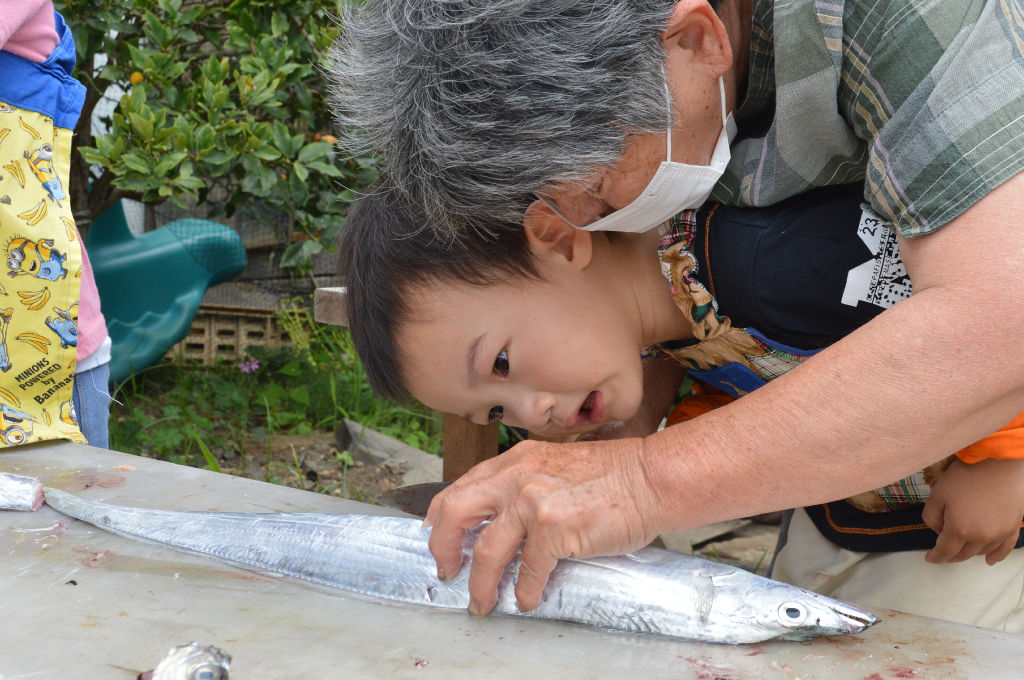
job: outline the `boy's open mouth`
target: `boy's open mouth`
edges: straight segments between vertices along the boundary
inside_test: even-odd
[[[567,429],[571,429],[585,423],[601,423],[604,415],[605,406],[603,397],[599,391],[592,391],[587,396],[569,422],[563,423]]]

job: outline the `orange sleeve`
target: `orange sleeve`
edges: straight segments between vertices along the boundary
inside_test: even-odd
[[[975,463],[989,458],[1002,459],[1024,459],[1024,411],[1005,426],[991,435],[963,449],[956,454],[959,459],[966,463]]]
[[[666,421],[666,427],[691,419],[731,402],[735,399],[725,392],[701,383],[694,382],[691,388],[691,394],[682,399],[669,414]]]

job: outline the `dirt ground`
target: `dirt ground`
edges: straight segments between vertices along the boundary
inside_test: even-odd
[[[236,455],[220,461],[222,472],[263,481],[268,481],[306,490],[373,504],[378,495],[402,484],[402,469],[390,463],[371,464],[340,451],[332,433],[319,433],[309,435],[275,435],[270,438],[269,448],[266,440],[251,437],[244,457]]]

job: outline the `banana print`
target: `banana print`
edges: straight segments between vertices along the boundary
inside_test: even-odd
[[[65,227],[69,241],[73,243],[77,240],[76,230],[76,226],[74,222],[66,217],[62,217],[60,218]],[[80,277],[81,273],[80,271],[75,275]]]
[[[65,189],[68,179],[71,130],[56,127],[50,117],[0,101],[0,228],[7,269],[0,285],[0,446],[12,446],[30,442],[57,439],[84,442],[72,405],[72,388],[78,336],[78,300],[82,264],[81,247]]]
[[[48,354],[48,347],[52,344],[50,340],[38,334],[29,332],[25,332],[17,336],[17,340],[25,343],[33,347],[44,354]]]
[[[37,224],[46,216],[47,208],[45,201],[42,200],[31,209],[18,214],[17,216],[25,221],[27,225],[32,226]]]
[[[41,135],[30,125],[24,121],[24,119],[19,116],[19,123],[23,129],[30,133],[33,138],[37,140],[41,139]]]
[[[19,291],[18,294],[21,299],[22,304],[26,305],[29,310],[37,310],[42,308],[49,300],[51,296],[48,286],[38,291]]]
[[[0,388],[0,398],[12,404],[16,407],[21,405],[20,399],[9,391],[4,388]]]
[[[18,161],[15,160],[3,165],[3,169],[8,171],[18,182],[21,188],[25,188],[25,177]]]

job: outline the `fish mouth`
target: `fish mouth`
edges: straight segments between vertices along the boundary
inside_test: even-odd
[[[824,609],[819,609],[818,615],[810,619],[787,634],[781,635],[778,639],[797,641],[803,641],[815,638],[858,634],[879,622],[877,617],[870,613],[847,604],[836,601],[824,603]]]
[[[870,613],[848,605],[840,606],[834,604],[829,607],[836,615],[839,621],[839,632],[842,634],[856,634],[863,631],[879,622],[879,618]]]

